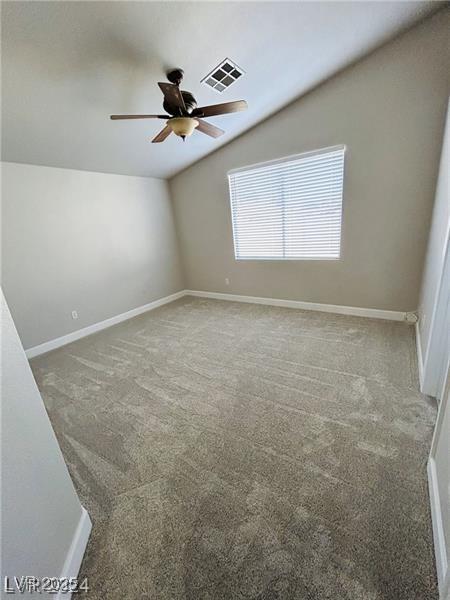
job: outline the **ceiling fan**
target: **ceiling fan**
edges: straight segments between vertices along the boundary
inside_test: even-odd
[[[189,92],[180,90],[179,86],[183,78],[184,70],[176,69],[167,73],[167,77],[170,83],[157,82],[164,96],[163,107],[168,114],[158,115],[110,115],[111,120],[132,119],[167,119],[166,126],[152,139],[152,143],[163,142],[172,132],[183,139],[192,134],[195,129],[216,139],[225,133],[223,130],[203,120],[202,118],[245,110],[247,106],[246,101],[242,100],[201,107],[197,107],[196,98]]]

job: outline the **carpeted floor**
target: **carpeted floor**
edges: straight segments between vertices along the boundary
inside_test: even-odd
[[[79,577],[89,577],[91,600],[292,600],[436,600],[437,596],[425,468],[436,411],[431,401],[418,393],[413,327],[400,323],[187,297],[33,360],[32,367],[81,500],[94,519],[93,533]]]

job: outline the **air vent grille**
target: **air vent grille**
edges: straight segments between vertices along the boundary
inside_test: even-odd
[[[223,61],[204,78],[201,82],[217,91],[217,92],[221,93],[225,90],[244,74],[244,71],[228,58]]]

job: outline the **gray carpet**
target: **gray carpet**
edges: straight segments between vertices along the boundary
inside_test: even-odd
[[[413,327],[400,323],[194,298],[185,298],[33,360],[31,364],[80,498],[94,520],[93,532],[80,575],[90,579],[89,599],[222,600],[434,600],[437,596],[426,478],[426,463],[436,411],[431,401],[418,393]]]

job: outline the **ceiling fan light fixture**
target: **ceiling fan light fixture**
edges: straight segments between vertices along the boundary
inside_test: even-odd
[[[172,132],[184,141],[186,137],[191,136],[195,129],[201,133],[213,138],[219,138],[225,131],[202,119],[212,116],[238,112],[247,108],[247,103],[243,100],[228,102],[212,105],[197,107],[197,103],[193,95],[189,92],[180,90],[179,86],[183,77],[183,70],[175,69],[167,74],[170,83],[158,82],[158,85],[164,96],[163,104],[166,114],[113,115],[109,117],[114,120],[129,119],[166,119],[166,125],[150,142],[159,143],[165,141]],[[223,72],[230,72],[233,77],[233,67],[231,63],[223,64]]]
[[[192,135],[194,130],[199,124],[197,120],[191,117],[176,117],[167,121],[167,125],[170,127],[174,134],[180,137],[184,138]]]

